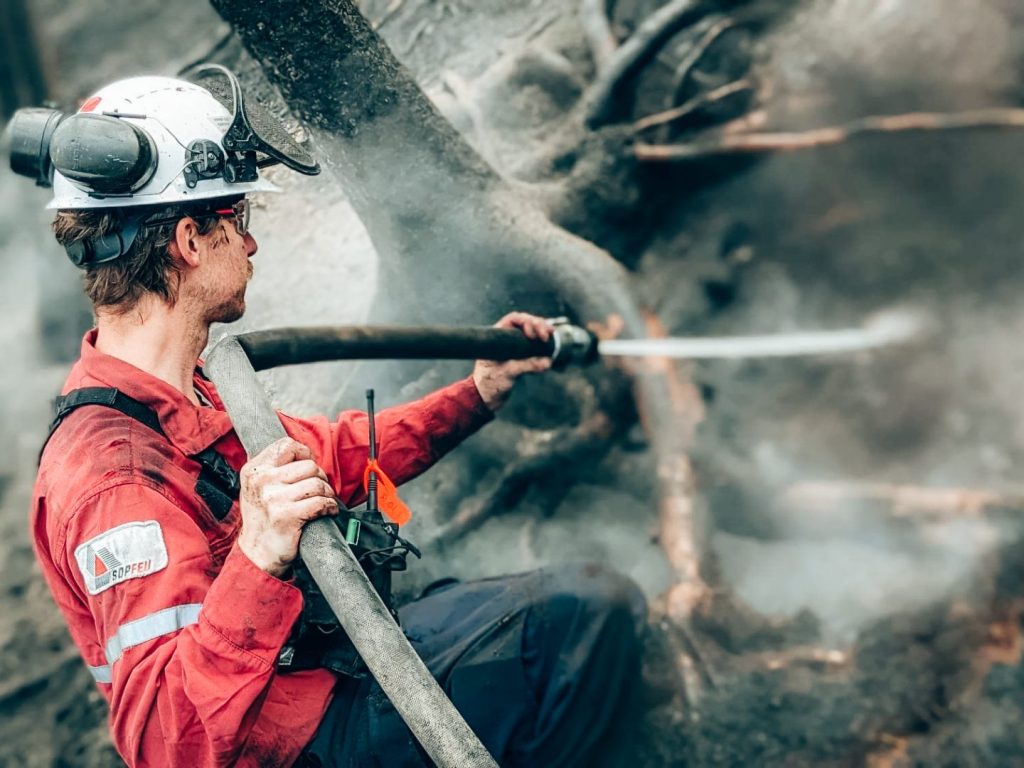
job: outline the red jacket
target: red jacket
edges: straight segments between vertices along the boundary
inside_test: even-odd
[[[83,342],[81,356],[63,388],[114,387],[155,410],[167,439],[129,417],[104,406],[81,407],[68,415],[43,454],[35,489],[31,523],[37,557],[56,602],[66,618],[72,637],[110,707],[110,726],[116,748],[129,765],[206,767],[226,765],[261,766],[291,765],[312,736],[330,700],[336,676],[324,669],[277,675],[276,658],[303,606],[300,590],[258,569],[234,544],[240,523],[238,503],[219,523],[194,491],[200,465],[188,457],[212,445],[237,470],[247,459],[213,386],[197,373],[194,385],[214,407],[197,407],[168,384],[94,348],[95,330]],[[398,484],[417,476],[492,417],[469,378],[405,406],[384,410],[377,416],[381,466]],[[287,434],[310,447],[341,500],[358,504],[368,439],[366,414],[350,410],[333,423],[324,418],[298,419],[282,416]]]

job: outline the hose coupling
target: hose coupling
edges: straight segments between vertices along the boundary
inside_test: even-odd
[[[594,362],[598,359],[598,341],[596,335],[584,328],[573,324],[565,317],[548,318],[549,323],[555,328],[552,337],[553,350],[551,354],[552,368],[558,370],[563,369],[570,365],[586,366]]]

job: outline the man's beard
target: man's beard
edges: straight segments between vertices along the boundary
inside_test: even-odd
[[[246,282],[231,298],[213,306],[205,312],[205,319],[208,325],[214,323],[229,323],[240,319],[244,314],[246,306],[245,298],[248,282],[253,276],[253,265],[250,260],[247,265],[248,271]]]
[[[239,319],[244,315],[245,307],[245,290],[244,288],[231,299],[214,306],[207,311],[205,320],[207,324],[218,323],[230,323]]]

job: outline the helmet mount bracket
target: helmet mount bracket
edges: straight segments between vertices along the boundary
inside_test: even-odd
[[[256,104],[250,109],[237,76],[230,70],[218,64],[206,64],[194,70],[195,81],[209,90],[232,113],[232,119],[224,133],[222,141],[225,151],[244,155],[244,163],[238,157],[237,169],[249,173],[250,162],[255,162],[255,168],[280,163],[305,175],[317,175],[320,171],[320,167],[313,157],[284,130],[278,119],[274,118],[261,105]],[[233,164],[229,158],[228,167]]]
[[[186,150],[186,164],[183,172],[186,184],[190,189],[195,188],[200,180],[219,178],[224,175],[225,167],[225,153],[216,142],[206,139],[199,139],[191,142]]]
[[[252,182],[258,180],[258,166],[255,152],[229,152],[223,174],[224,179],[229,183],[239,183]]]

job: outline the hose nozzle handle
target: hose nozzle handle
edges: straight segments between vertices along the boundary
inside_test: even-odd
[[[597,338],[593,333],[582,327],[571,324],[566,316],[547,319],[554,327],[551,339],[552,349],[550,353],[553,369],[561,370],[571,365],[588,365],[596,361],[598,357],[598,347]]]

